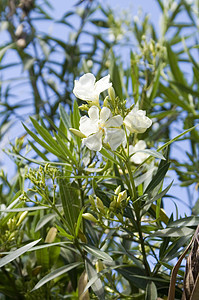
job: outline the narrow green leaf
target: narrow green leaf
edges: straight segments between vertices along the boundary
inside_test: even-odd
[[[145,190],[144,193],[148,193],[152,191],[164,178],[169,168],[170,164],[169,162],[165,162],[163,165],[162,161],[163,162],[162,160],[158,168],[157,172]]]
[[[51,153],[58,157],[60,157],[60,153],[58,152],[43,141],[35,134],[24,125],[26,124],[23,124],[24,127],[28,134],[39,144],[45,149]]]
[[[133,52],[131,52],[131,79],[132,83],[133,95],[135,100],[135,104],[136,104],[139,98],[139,89],[140,85],[139,78],[139,70],[137,64],[136,58]]]
[[[111,153],[109,152],[104,148],[103,147],[100,151],[101,154],[109,160],[116,164],[117,166],[118,164],[117,160],[113,157]]]
[[[158,295],[157,294],[157,290],[156,286],[153,281],[151,281],[147,284],[146,291],[145,300],[156,300]]]
[[[53,214],[48,214],[42,217],[37,224],[35,230],[35,232],[39,231],[40,229],[53,219],[56,215],[55,213],[51,213]]]
[[[67,221],[69,233],[70,232],[73,236],[75,233],[75,225],[77,222],[78,217],[81,209],[81,203],[78,189],[69,182],[66,182],[66,179],[61,179],[60,177],[59,182],[59,188],[60,196],[63,207],[66,223]]]
[[[29,139],[28,142],[32,148],[39,156],[40,157],[45,161],[48,161],[47,157],[44,155],[45,154],[41,152],[38,148],[39,147],[36,147]]]
[[[71,125],[69,116],[66,112],[63,106],[60,104],[59,107],[60,115],[64,125],[67,130],[72,127]]]
[[[186,84],[186,81],[182,72],[179,67],[178,63],[178,59],[177,56],[172,50],[169,44],[167,46],[168,57],[169,63],[171,70],[171,71],[176,82],[183,83],[181,84]]]
[[[107,261],[112,262],[113,260],[108,254],[91,245],[81,244],[82,248],[87,252],[99,259],[104,260],[102,261]]]
[[[151,237],[176,237],[189,236],[189,237],[193,235],[194,231],[194,229],[191,229],[187,227],[182,227],[180,228],[167,228],[160,230],[156,231],[154,234],[151,234]]]
[[[176,141],[181,137],[187,133],[194,129],[198,126],[199,126],[198,123],[197,125],[190,128],[186,130],[185,131],[174,138],[166,143],[162,146],[157,149],[157,151],[160,151],[164,149],[169,146],[169,145],[175,141]]]
[[[75,235],[77,238],[79,231],[82,221],[82,215],[84,211],[84,208],[82,208],[80,212],[78,217],[76,226],[75,231]]]
[[[37,240],[26,245],[16,250],[10,254],[9,254],[6,256],[0,259],[0,268],[12,261],[14,260],[26,252],[39,242],[42,239],[38,239],[40,240]]]
[[[122,83],[121,74],[119,68],[116,63],[115,60],[114,56],[113,59],[111,61],[110,73],[111,77],[111,81],[113,85],[113,87],[115,90],[117,96],[121,99],[123,99],[123,93],[122,88],[123,84]]]
[[[69,240],[73,240],[74,238],[75,237],[69,234],[61,227],[57,225],[56,226],[56,227],[58,230],[61,236],[67,237]]]
[[[169,227],[180,227],[187,226],[185,227],[191,226],[189,227],[196,226],[199,224],[199,217],[195,216],[191,216],[189,217],[184,218],[171,222],[170,224],[169,222]]]
[[[105,298],[104,289],[101,281],[99,278],[93,283],[92,283],[91,287],[94,292],[98,298],[100,300],[104,300]],[[96,271],[91,262],[87,259],[85,262],[86,272],[87,272],[89,281],[94,277],[98,277],[97,272]]]
[[[156,157],[154,158],[158,158],[164,160],[165,160],[164,156],[160,153],[154,150],[146,149],[142,150],[138,150],[134,152],[131,156],[133,156],[134,153],[142,152],[150,155],[151,156]]]
[[[168,99],[165,100],[168,101],[171,103],[175,104],[185,110],[189,112],[192,112],[192,109],[188,103],[183,99],[183,100],[173,91],[172,91],[171,87],[167,87],[160,83],[159,86],[160,93],[164,94]]]
[[[48,130],[43,127],[35,120],[31,117],[30,116],[31,122],[32,120],[33,125],[37,131],[41,136],[44,140],[53,150],[56,149],[55,151],[59,153],[59,156],[62,156],[67,158],[65,154],[65,151],[58,145],[57,141],[54,140],[52,136],[48,131]]]
[[[76,263],[72,263],[66,266],[61,267],[55,270],[41,279],[35,286],[32,290],[33,291],[40,288],[41,287],[48,282],[56,278],[73,269],[81,265],[83,263],[79,262],[74,262]]]
[[[47,209],[50,207],[42,206],[34,206],[30,207],[26,206],[28,207],[16,208],[10,209],[8,208],[4,210],[0,209],[0,211],[7,213],[8,212],[18,212],[29,211],[33,211]]]
[[[153,84],[152,90],[150,95],[149,98],[149,103],[152,103],[153,100],[156,96],[158,89],[159,85],[160,75],[162,67],[161,64],[158,68],[158,70],[157,70]]]

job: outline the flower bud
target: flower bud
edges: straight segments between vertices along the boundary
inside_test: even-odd
[[[19,226],[23,221],[26,217],[28,213],[28,211],[24,211],[20,216],[18,221],[16,225],[17,226]]]
[[[117,204],[116,200],[114,200],[110,203],[109,208],[110,211],[115,211]]]
[[[127,199],[127,191],[126,190],[124,191],[119,193],[117,198],[117,202],[119,206],[120,204],[123,200]]]
[[[16,43],[18,47],[23,49],[24,48],[26,47],[26,40],[23,38],[19,38],[21,39],[18,39]]]
[[[88,213],[84,213],[83,215],[82,213],[83,218],[87,220],[91,221],[95,223],[99,222],[98,221],[92,214]]]
[[[94,199],[90,194],[89,197],[89,201],[93,207],[95,207],[95,203]]]
[[[96,197],[97,203],[97,207],[104,215],[105,213],[105,211],[103,203],[100,198]]]
[[[15,32],[15,36],[19,38],[23,33],[23,27],[24,27],[22,23],[20,24],[19,24]]]
[[[101,260],[98,260],[96,263],[96,269],[97,273],[98,273],[103,270],[103,264]]]
[[[115,194],[118,195],[119,195],[119,194],[121,191],[121,185],[119,185],[115,190]]]
[[[45,240],[45,243],[50,243],[54,242],[57,232],[57,228],[53,227],[51,228],[49,229],[51,230],[49,230]]]
[[[110,98],[113,103],[115,103],[115,92],[113,87],[111,87],[108,89],[108,93]]]
[[[81,138],[85,138],[86,137],[82,132],[78,130],[73,128],[69,128],[70,131],[75,135]]]
[[[108,95],[104,100],[103,105],[104,107],[108,107],[109,106],[108,99]]]

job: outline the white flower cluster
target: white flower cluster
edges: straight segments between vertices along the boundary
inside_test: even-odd
[[[126,144],[126,135],[122,126],[126,126],[127,132],[134,133],[143,133],[152,125],[152,121],[146,116],[146,111],[140,110],[137,105],[126,115],[124,119],[119,115],[113,116],[110,109],[107,107],[100,108],[99,103],[99,94],[113,86],[110,80],[110,74],[97,81],[94,75],[90,73],[85,73],[79,80],[75,80],[75,83],[73,91],[76,97],[87,102],[90,106],[88,112],[88,116],[84,116],[80,118],[80,124],[79,131],[86,137],[81,141],[91,150],[100,151],[103,143],[108,143],[114,152],[121,144]],[[131,153],[138,148],[146,149],[146,145],[144,141],[140,141],[138,145],[132,146],[130,148]],[[136,163],[141,163],[146,156],[143,152],[139,160],[137,155],[132,156],[132,160]]]

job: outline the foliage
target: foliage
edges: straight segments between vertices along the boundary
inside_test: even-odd
[[[188,299],[194,299],[190,293],[197,294],[197,279],[192,280],[190,285],[186,274],[190,274],[191,255],[186,270],[180,263],[192,244],[190,240],[198,224],[198,203],[190,203],[191,215],[180,217],[164,210],[165,201],[175,200],[175,195],[168,195],[172,181],[165,187],[164,180],[171,170],[175,171],[182,186],[189,190],[198,189],[199,151],[198,145],[199,137],[197,122],[199,118],[198,86],[199,66],[195,58],[197,51],[197,4],[182,0],[177,2],[157,0],[162,16],[162,32],[158,33],[148,16],[130,18],[126,11],[119,19],[111,9],[94,1],[79,1],[72,11],[64,12],[62,19],[54,20],[53,9],[48,1],[13,0],[0,2],[1,30],[6,31],[7,41],[0,49],[1,77],[0,142],[10,132],[17,119],[23,121],[24,131],[6,151],[12,157],[16,167],[16,176],[12,181],[2,168],[0,176],[1,183],[0,188],[1,209],[0,220],[0,298],[5,299],[152,299],[168,297],[172,268],[176,272],[176,285],[171,285],[169,299],[185,297],[183,290],[183,278],[185,277],[185,291],[192,285]],[[70,38],[54,36],[38,29],[39,20],[58,25],[71,34]],[[171,155],[175,145],[186,141],[191,150],[184,153],[185,159]],[[130,49],[128,64],[118,53],[118,49]],[[195,233],[191,253],[196,253],[197,241]],[[27,86],[27,95],[23,94],[16,98],[22,87]],[[95,73],[97,81],[90,84],[95,76],[86,74],[83,81],[82,73]],[[187,22],[178,22],[183,15]],[[173,135],[175,126],[181,129]],[[23,75],[16,74],[22,68]],[[179,256],[180,262],[173,268]],[[12,52],[13,62],[8,59]],[[12,77],[14,69],[17,77]],[[27,123],[27,114],[31,122]]]

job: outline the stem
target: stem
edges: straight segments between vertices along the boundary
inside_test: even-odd
[[[133,197],[132,197],[134,201],[137,197],[137,193],[134,180],[132,173],[131,166],[130,168],[129,160],[125,160],[125,164],[128,171],[129,177],[130,179],[131,189],[133,193]]]
[[[140,221],[141,220],[137,218],[137,225],[138,231],[140,242],[142,252],[143,260],[143,264],[144,264],[147,276],[150,276],[151,270],[150,272],[150,267],[147,260],[147,256],[146,254],[144,240],[142,235],[142,231]]]

